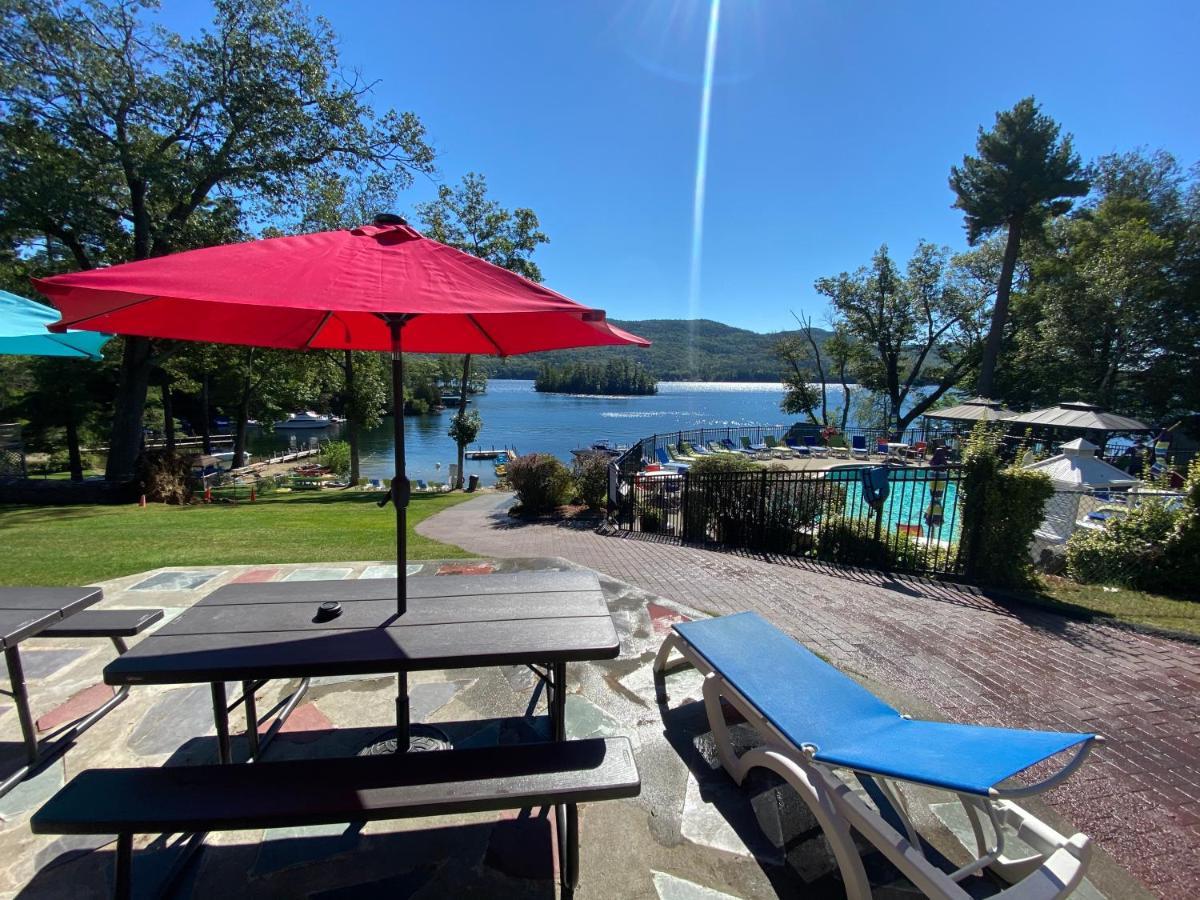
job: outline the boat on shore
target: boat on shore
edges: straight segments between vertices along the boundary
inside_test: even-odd
[[[613,444],[607,440],[596,440],[588,447],[582,447],[574,448],[570,451],[572,455],[578,458],[588,456],[601,455],[615,458],[626,452],[629,448],[626,446]]]
[[[275,422],[274,429],[319,429],[326,428],[333,424],[333,420],[330,416],[322,415],[310,410],[298,413],[291,413],[286,421]]]

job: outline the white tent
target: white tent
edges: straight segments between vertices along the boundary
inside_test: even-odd
[[[1060,446],[1061,454],[1024,467],[1028,470],[1044,472],[1054,483],[1057,488],[1086,488],[1131,487],[1139,483],[1137,479],[1094,455],[1098,447],[1080,437]]]

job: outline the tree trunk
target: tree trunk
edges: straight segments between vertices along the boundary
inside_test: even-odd
[[[66,437],[69,460],[70,478],[72,482],[81,482],[83,478],[83,469],[78,434],[76,409],[72,397],[68,396],[66,400]]]
[[[465,418],[467,407],[468,395],[467,397],[471,358],[470,354],[465,354],[463,360],[462,378],[460,384],[460,402],[458,414],[460,421]],[[463,470],[465,459],[465,445],[460,439],[457,443],[457,477],[454,489],[461,490],[464,485],[464,475]]]
[[[203,454],[212,455],[211,422],[209,396],[209,376],[207,372],[201,377],[201,389],[200,400],[202,419],[202,426]]]
[[[161,396],[163,408],[165,444],[168,454],[174,455],[176,448],[176,437],[173,414],[172,390],[170,380],[164,377],[164,382],[161,388]]]
[[[120,377],[114,404],[110,443],[105,475],[109,481],[126,481],[133,477],[135,462],[141,450],[144,438],[142,417],[151,373],[151,341],[144,337],[126,337]]]
[[[994,399],[994,377],[1005,328],[1007,323],[1010,293],[1021,239],[1022,224],[1019,219],[1010,222],[1002,265],[990,327],[984,346],[977,388],[980,396]]]
[[[249,415],[250,391],[248,387],[243,392],[238,408],[234,447],[231,468],[236,469],[245,465],[245,455],[247,431]]]
[[[349,481],[352,486],[356,486],[360,478],[359,433],[356,397],[355,390],[355,372],[352,351],[345,349],[343,362],[346,390],[345,394],[346,400],[345,409],[346,425],[345,432],[350,451],[350,468]]]

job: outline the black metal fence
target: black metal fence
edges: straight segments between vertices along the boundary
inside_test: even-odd
[[[871,492],[864,487],[863,472],[872,466],[847,464],[823,471],[800,471],[766,468],[745,472],[690,473],[686,471],[645,471],[643,465],[659,447],[681,439],[691,444],[708,439],[695,431],[644,439],[615,461],[610,470],[610,518],[619,530],[692,543],[751,549],[830,562],[913,573],[955,576],[965,575],[968,542],[962,534],[960,468],[888,467],[888,493],[882,501],[871,502]],[[771,432],[763,428],[752,440]],[[737,444],[740,433],[729,436]],[[704,429],[705,434],[725,430]]]

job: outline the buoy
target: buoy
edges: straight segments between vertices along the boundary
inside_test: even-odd
[[[139,500],[139,508],[146,508],[147,504],[146,495],[142,494]]]

